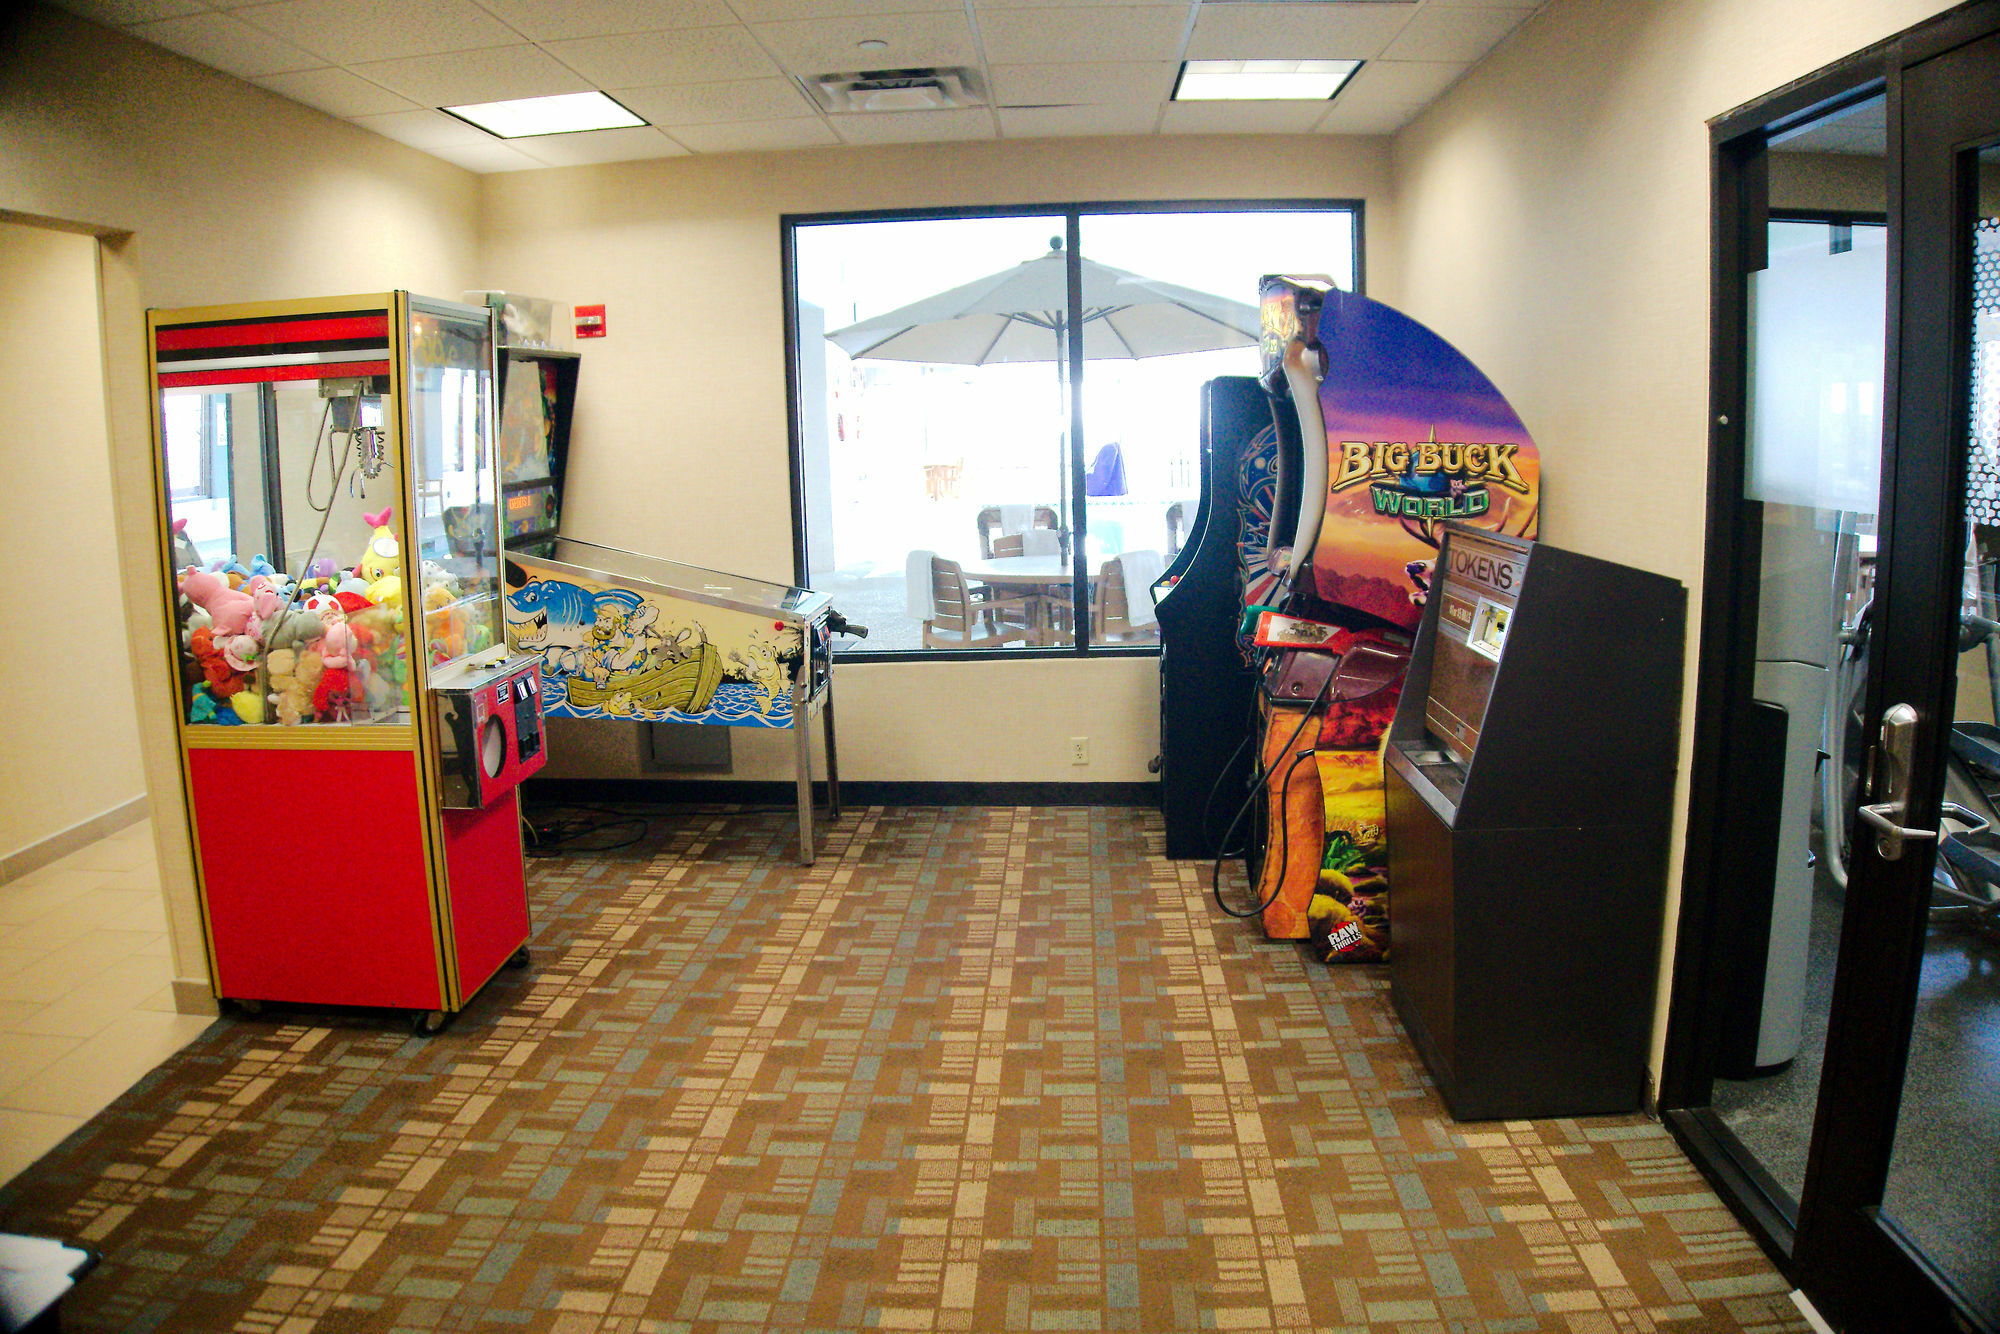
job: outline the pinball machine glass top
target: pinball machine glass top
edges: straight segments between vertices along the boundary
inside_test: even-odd
[[[412,297],[410,304],[408,391],[416,504],[411,534],[416,543],[426,660],[435,667],[454,662],[501,646],[499,513],[494,434],[493,366],[494,348],[490,311]]]
[[[189,724],[228,726],[391,723],[406,720],[408,657],[394,516],[401,490],[401,453],[390,386],[388,311],[378,308],[160,321],[154,328],[157,440],[166,511],[181,701]]]

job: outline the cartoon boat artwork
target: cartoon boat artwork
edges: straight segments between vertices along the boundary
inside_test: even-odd
[[[721,656],[713,644],[704,642],[695,656],[658,666],[612,673],[600,680],[574,674],[567,679],[567,699],[572,706],[583,708],[603,708],[610,712],[622,712],[631,707],[647,710],[671,710],[694,715],[707,710],[724,676]]]
[[[597,572],[526,555],[509,558],[510,571],[518,581],[505,598],[506,636],[513,649],[541,657],[546,712],[559,716],[769,727],[791,726],[793,679],[804,642],[801,626],[784,618],[785,606],[762,612],[696,599],[629,576],[615,585]],[[667,564],[625,553],[607,553],[625,561]]]

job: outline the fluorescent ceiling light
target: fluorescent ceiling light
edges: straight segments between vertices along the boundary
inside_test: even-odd
[[[446,107],[442,110],[503,139],[643,126],[648,123],[600,91]]]
[[[1363,62],[1358,60],[1185,60],[1171,100],[1328,100],[1336,95]]]

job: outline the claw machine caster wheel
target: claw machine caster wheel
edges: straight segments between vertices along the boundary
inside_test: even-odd
[[[519,969],[527,967],[531,960],[530,949],[524,945],[511,954],[503,966],[510,969]]]
[[[442,1031],[450,1022],[450,1015],[440,1010],[420,1010],[412,1012],[411,1018],[412,1028],[415,1035],[421,1037],[433,1036]]]
[[[248,1017],[256,1017],[262,1015],[264,1007],[262,1001],[251,999],[237,999],[225,1001],[225,1007],[234,1009],[238,1014]]]

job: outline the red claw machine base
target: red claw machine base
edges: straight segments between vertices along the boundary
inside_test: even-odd
[[[368,748],[365,734],[339,738],[359,745],[281,750],[195,745],[188,752],[191,794],[200,813],[200,852],[218,995],[240,1003],[283,1002],[404,1008],[416,1012],[420,1029],[433,1032],[507,962],[524,956],[530,927],[520,833],[519,782],[544,766],[537,667],[518,656],[494,668],[464,668],[435,679],[430,689],[440,737],[440,840],[428,842],[417,757],[409,748]],[[275,842],[266,799],[274,792],[326,795],[330,805],[348,809],[352,837],[344,848],[336,827],[318,854],[301,856]],[[428,891],[427,846],[442,847],[445,889],[441,904]],[[474,749],[457,744],[456,719],[477,712]],[[279,878],[285,892],[269,892]]]

